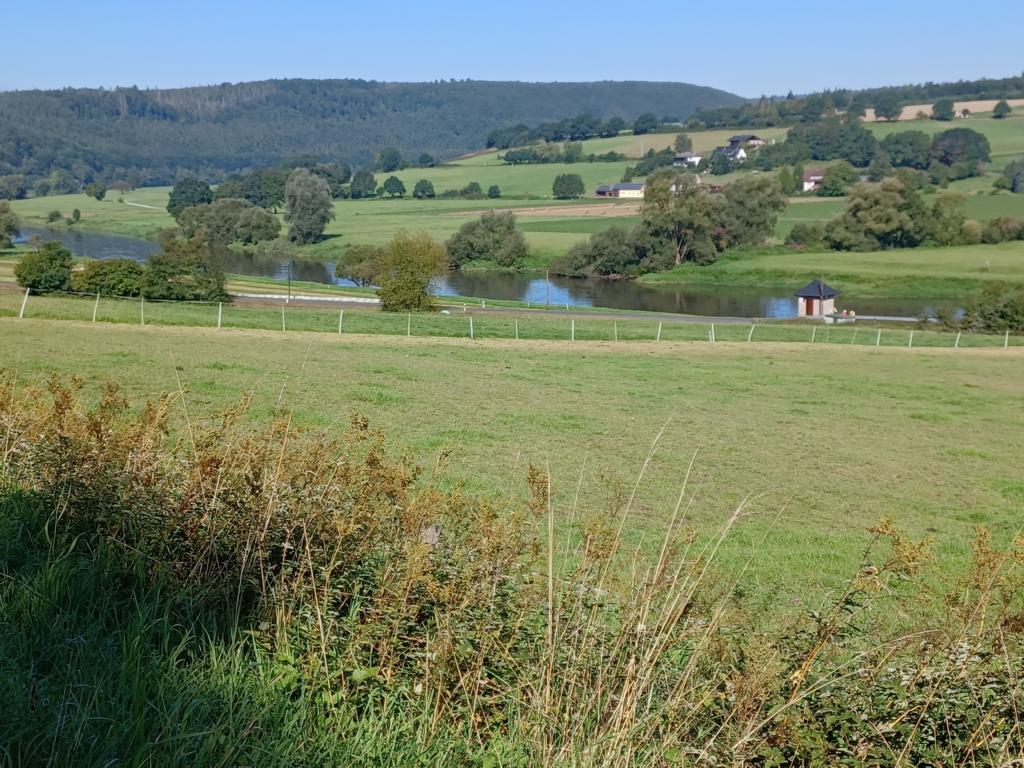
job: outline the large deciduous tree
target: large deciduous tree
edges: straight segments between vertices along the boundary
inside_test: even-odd
[[[1010,116],[1012,112],[1012,108],[1006,100],[1001,100],[994,107],[992,116],[996,119],[1004,119]]]
[[[645,199],[641,209],[641,218],[651,237],[663,239],[671,248],[673,262],[677,265],[687,261],[710,263],[717,259],[720,243],[719,239],[724,230],[723,224],[725,197],[712,195],[690,175],[675,176],[669,173],[655,175],[647,181]]]
[[[334,210],[329,187],[326,181],[304,168],[299,168],[291,173],[285,186],[285,220],[290,224],[289,239],[300,244],[317,242],[322,236],[327,223],[334,218]]]
[[[633,124],[633,134],[640,135],[651,133],[657,129],[659,123],[656,115],[648,112],[640,115]]]
[[[553,194],[556,199],[577,199],[583,196],[585,192],[585,187],[581,177],[577,174],[561,174],[555,177],[553,185]]]
[[[57,241],[51,241],[44,244],[40,250],[25,253],[15,266],[14,273],[18,284],[37,293],[71,290],[71,271],[73,264],[72,253]]]
[[[952,121],[955,117],[955,108],[953,100],[948,98],[938,100],[933,106],[931,116],[933,120],[943,121]]]
[[[787,201],[779,181],[766,175],[746,176],[724,187],[723,193],[726,203],[724,214],[729,246],[761,244],[774,233],[779,213],[786,208]]]
[[[400,169],[403,163],[400,151],[392,147],[387,147],[380,150],[377,155],[375,161],[375,165],[376,169],[382,172],[387,173]]]
[[[5,248],[10,246],[11,239],[19,233],[19,222],[17,217],[10,208],[10,204],[6,201],[0,199],[0,248]]]
[[[448,269],[446,249],[426,232],[411,233],[401,230],[381,250],[379,258],[379,272],[378,276],[380,305],[383,311],[429,311],[433,306],[433,300],[429,290],[431,281]]]
[[[898,120],[902,113],[903,108],[898,96],[894,93],[887,92],[880,95],[877,99],[874,106],[875,117],[889,121]]]
[[[194,178],[186,178],[178,181],[171,190],[168,200],[167,210],[176,221],[186,208],[199,205],[212,203],[214,198],[213,191],[208,183]]]
[[[435,188],[430,180],[422,179],[417,181],[413,189],[412,196],[416,199],[433,199],[436,195]]]
[[[382,249],[378,246],[362,244],[350,245],[343,253],[336,264],[335,273],[336,277],[350,280],[358,286],[365,287],[373,285],[377,280],[380,267]]]
[[[484,213],[479,219],[465,223],[459,229],[449,240],[446,245],[449,260],[453,267],[460,268],[473,261],[490,261],[503,267],[520,268],[527,254],[526,238],[515,228],[516,220],[513,212],[496,212],[490,211]]]
[[[405,196],[406,190],[404,183],[396,176],[392,175],[385,180],[382,185],[382,192],[392,198]]]
[[[356,172],[353,176],[350,187],[351,197],[354,199],[361,199],[376,196],[377,186],[373,173],[371,171],[363,169]]]

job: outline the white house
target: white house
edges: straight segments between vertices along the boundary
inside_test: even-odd
[[[745,162],[748,156],[746,151],[741,145],[730,145],[730,146],[720,148],[720,151],[734,162]]]
[[[677,167],[696,166],[700,164],[703,156],[693,152],[685,152],[674,155],[673,166]]]
[[[819,168],[814,170],[808,170],[804,172],[802,183],[802,191],[807,192],[815,191],[820,188],[824,177],[824,171]]]

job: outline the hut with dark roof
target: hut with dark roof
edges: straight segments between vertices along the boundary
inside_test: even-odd
[[[816,278],[795,293],[797,300],[797,317],[821,317],[835,313],[835,297],[839,295],[838,291]]]

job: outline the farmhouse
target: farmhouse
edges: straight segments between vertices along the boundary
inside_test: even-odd
[[[729,146],[733,148],[743,147],[758,148],[762,146],[766,143],[764,139],[756,135],[750,134],[740,134],[729,137]]]
[[[699,165],[702,159],[702,155],[692,152],[683,152],[685,153],[676,154],[673,161],[673,166],[678,167],[691,166],[695,166]]]
[[[603,185],[598,187],[594,193],[599,197],[626,198],[640,199],[644,197],[645,189],[645,183],[619,183],[611,185]]]
[[[821,317],[832,314],[835,310],[835,297],[839,295],[837,291],[820,280],[815,279],[795,293],[797,300],[797,317]]]
[[[821,186],[823,179],[824,171],[820,169],[813,169],[804,172],[803,177],[802,191],[807,192],[818,190]]]
[[[730,144],[728,147],[720,147],[715,151],[719,151],[731,160],[735,162],[744,162],[747,158],[747,153],[743,146]]]

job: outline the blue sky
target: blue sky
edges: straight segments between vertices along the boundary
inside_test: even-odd
[[[0,89],[130,85],[165,87],[285,77],[351,77],[396,81],[455,79],[550,81],[609,80],[667,80],[709,85],[749,96],[842,86],[853,87],[1021,74],[1024,66],[1020,33],[1024,26],[1024,2],[1005,0],[884,0],[714,3],[673,0],[562,2],[523,0],[514,3],[438,2],[223,1],[163,3],[97,0],[89,3],[36,0],[18,5],[17,24],[5,34]]]

